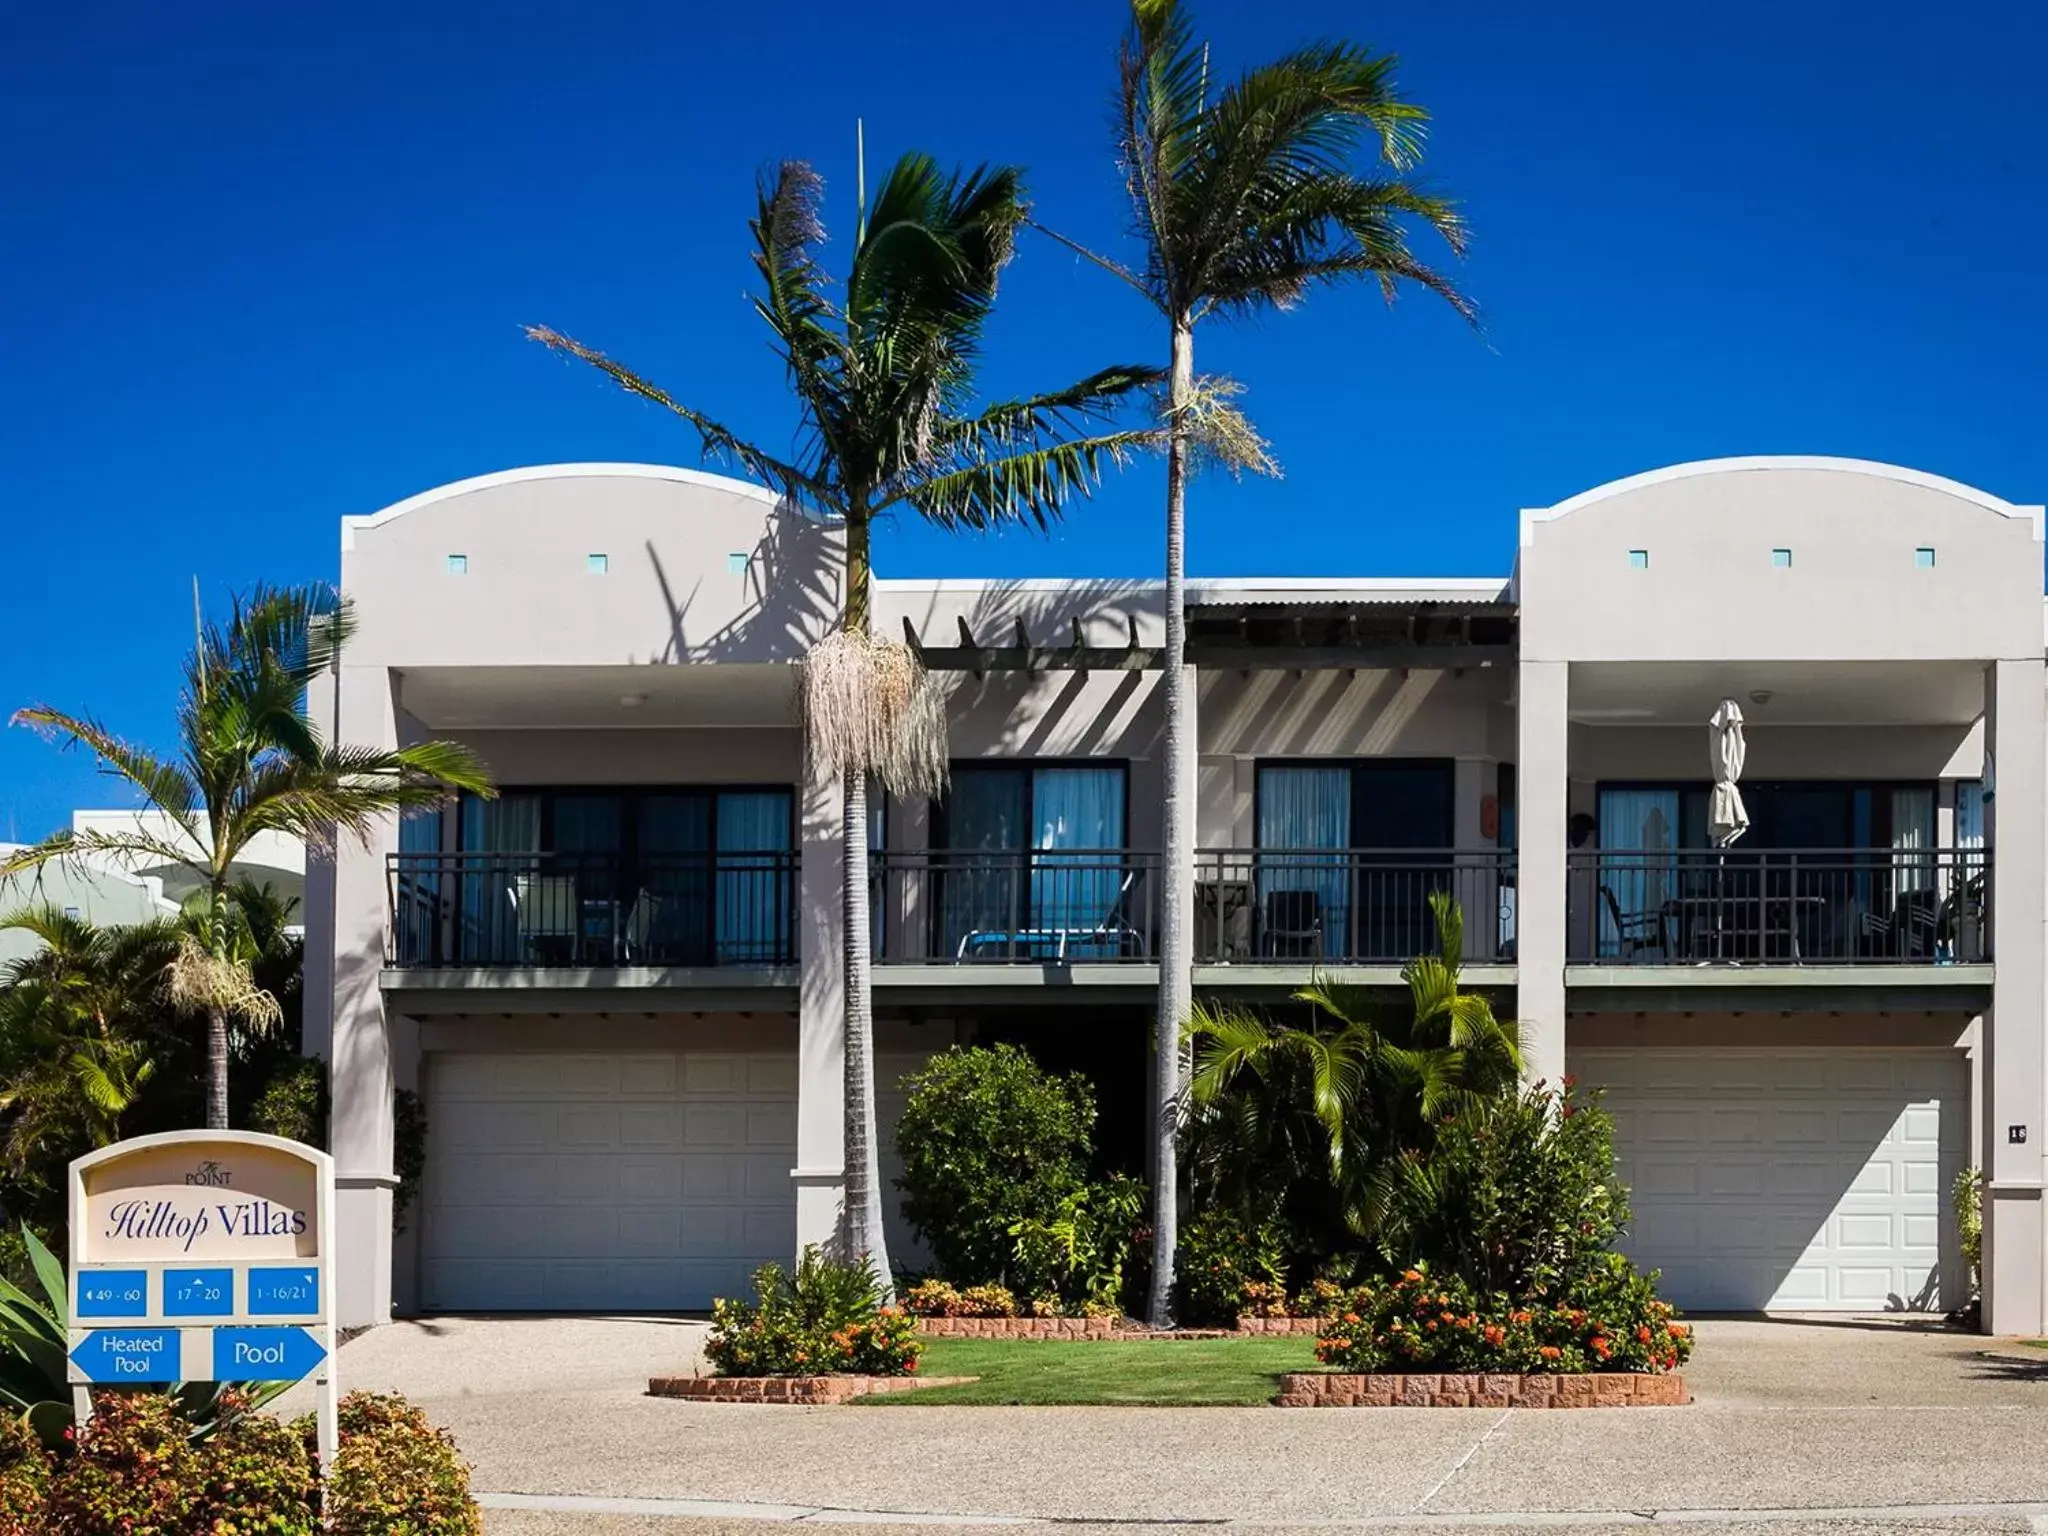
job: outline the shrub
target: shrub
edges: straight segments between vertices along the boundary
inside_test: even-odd
[[[232,1395],[223,1402],[224,1415],[216,1431],[200,1446],[202,1493],[193,1529],[204,1536],[314,1536],[319,1531],[317,1471],[313,1455],[303,1436],[267,1415],[246,1410],[242,1399]]]
[[[1408,1153],[1395,1163],[1378,1236],[1389,1263],[1425,1265],[1437,1274],[1458,1276],[1480,1292],[1526,1297],[1568,1286],[1610,1249],[1630,1216],[1626,1189],[1614,1178],[1613,1125],[1596,1101],[1577,1100],[1570,1077],[1555,1093],[1538,1086],[1516,1097],[1474,1104],[1438,1126],[1428,1154]]]
[[[419,1196],[425,1172],[428,1123],[423,1099],[415,1092],[403,1088],[396,1090],[394,1098],[394,1169],[398,1182],[393,1194],[393,1231],[404,1234],[406,1215]]]
[[[320,1148],[326,1147],[327,1091],[325,1064],[317,1058],[300,1058],[283,1064],[269,1079],[249,1113],[252,1129]]]
[[[1654,1293],[1655,1276],[1639,1273],[1620,1254],[1607,1254],[1587,1271],[1576,1294],[1563,1299],[1513,1298],[1501,1293],[1478,1293],[1462,1279],[1437,1277],[1418,1265],[1383,1286],[1364,1288],[1349,1298],[1349,1309],[1321,1328],[1316,1349],[1319,1360],[1337,1370],[1364,1372],[1662,1372],[1675,1369],[1691,1355],[1692,1333]]]
[[[74,1452],[50,1485],[43,1529],[52,1536],[186,1536],[193,1528],[204,1491],[201,1462],[169,1397],[158,1393],[105,1393],[95,1395],[93,1419],[77,1437]]]
[[[1277,1315],[1270,1311],[1253,1312],[1254,1306],[1270,1306],[1273,1295],[1284,1295],[1283,1231],[1279,1222],[1270,1220],[1255,1226],[1233,1210],[1213,1208],[1193,1218],[1181,1233],[1177,1253],[1182,1314],[1188,1322],[1227,1325],[1240,1315]]]
[[[341,1400],[339,1453],[323,1492],[328,1529],[335,1536],[482,1536],[481,1515],[470,1493],[468,1471],[447,1434],[431,1425],[422,1412],[399,1397],[356,1393]],[[313,1437],[313,1421],[308,1417],[293,1428],[309,1444]]]
[[[1952,1201],[1957,1227],[1968,1297],[1974,1298],[1980,1293],[1982,1244],[1981,1169],[1967,1168],[1958,1173],[1952,1187]]]
[[[722,1377],[833,1374],[898,1375],[914,1372],[923,1346],[914,1337],[914,1319],[901,1309],[880,1306],[881,1284],[871,1261],[845,1262],[827,1259],[813,1245],[802,1252],[794,1276],[772,1262],[755,1271],[755,1301],[716,1300],[705,1356]]]
[[[1121,1315],[1128,1269],[1150,1236],[1143,1226],[1148,1198],[1146,1185],[1123,1174],[1107,1180],[1071,1191],[1049,1217],[1027,1217],[1010,1227],[1014,1245],[1014,1271],[1021,1284],[1034,1296],[1055,1298],[1063,1308],[1079,1310],[1085,1315]]]
[[[44,1536],[48,1529],[46,1503],[52,1467],[51,1459],[34,1434],[18,1420],[0,1419],[0,1536]]]
[[[1006,1287],[992,1284],[959,1289],[942,1280],[934,1278],[921,1281],[910,1287],[905,1296],[905,1308],[913,1315],[931,1317],[1013,1317],[1018,1315],[1018,1305],[1014,1294]]]
[[[956,1280],[1017,1282],[1013,1230],[1020,1222],[1058,1220],[1063,1202],[1085,1184],[1096,1111],[1092,1089],[1084,1077],[1050,1075],[1018,1047],[949,1049],[905,1080],[910,1092],[895,1134],[904,1172],[896,1182],[905,1195],[903,1211],[928,1244],[939,1272]]]

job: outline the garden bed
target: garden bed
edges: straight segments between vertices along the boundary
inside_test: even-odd
[[[1120,1341],[1189,1341],[1225,1339],[1235,1336],[1230,1329],[1176,1329],[1156,1332],[1131,1319],[1114,1317],[932,1317],[917,1317],[916,1332],[920,1337],[933,1338],[1057,1342]],[[1274,1332],[1315,1331],[1312,1327],[1300,1330],[1278,1329]]]
[[[865,1397],[971,1384],[976,1378],[969,1376],[918,1377],[906,1376],[823,1375],[794,1377],[685,1377],[651,1378],[648,1387],[648,1395],[708,1402],[765,1404],[834,1405]]]
[[[862,1405],[885,1409],[894,1406],[1258,1406],[1272,1403],[1285,1374],[1313,1368],[1313,1340],[1305,1337],[1256,1338],[1232,1336],[1167,1343],[1173,1335],[1145,1335],[1132,1339],[1056,1340],[934,1339],[920,1363],[920,1374],[976,1377],[972,1383],[904,1397],[888,1396],[860,1400]]]
[[[1282,1375],[1278,1407],[1453,1407],[1554,1409],[1683,1406],[1692,1401],[1682,1375],[1630,1373],[1571,1374],[1354,1374],[1307,1372]]]

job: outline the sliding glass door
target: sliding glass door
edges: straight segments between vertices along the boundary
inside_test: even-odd
[[[1124,855],[1127,774],[1124,765],[1046,765],[1025,767],[957,765],[934,827],[936,860],[941,882],[937,912],[939,953],[961,959],[1088,957],[1120,942],[1107,936],[1129,880]]]

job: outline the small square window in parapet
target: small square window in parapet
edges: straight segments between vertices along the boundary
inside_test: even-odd
[[[1771,553],[1772,557],[1772,564],[1774,568],[1784,569],[1792,567],[1792,551],[1788,548],[1774,548]]]
[[[1924,569],[1934,568],[1936,561],[1936,550],[1932,547],[1918,547],[1915,552],[1915,564],[1917,568]]]
[[[1630,569],[1643,570],[1649,568],[1649,552],[1645,549],[1633,549],[1628,552],[1628,561]]]
[[[750,565],[750,557],[744,552],[732,552],[727,557],[728,574],[745,575]]]
[[[468,563],[466,554],[449,554],[446,558],[446,570],[449,575],[466,575],[468,568]]]
[[[600,575],[608,573],[608,555],[603,553],[589,553],[587,557],[586,568],[588,574]]]

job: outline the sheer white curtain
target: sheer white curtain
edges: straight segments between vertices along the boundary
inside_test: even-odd
[[[1344,852],[1351,844],[1352,775],[1349,768],[1296,765],[1261,766],[1258,773],[1256,902],[1266,930],[1298,932],[1319,922],[1324,933],[1333,937],[1350,933],[1350,879]],[[1343,945],[1326,940],[1326,949]]]
[[[1626,920],[1660,912],[1678,890],[1678,871],[1675,853],[1680,841],[1680,793],[1672,788],[1601,789],[1599,799],[1600,884],[1606,893],[1597,897],[1600,956],[1614,956],[1620,952],[1620,935],[1613,920],[1616,908]]]
[[[1047,766],[1033,770],[1031,796],[1036,850],[1031,877],[1033,925],[1050,930],[1088,930],[1107,923],[1118,901],[1123,873],[1121,853],[1124,843],[1124,774],[1118,767]]]

